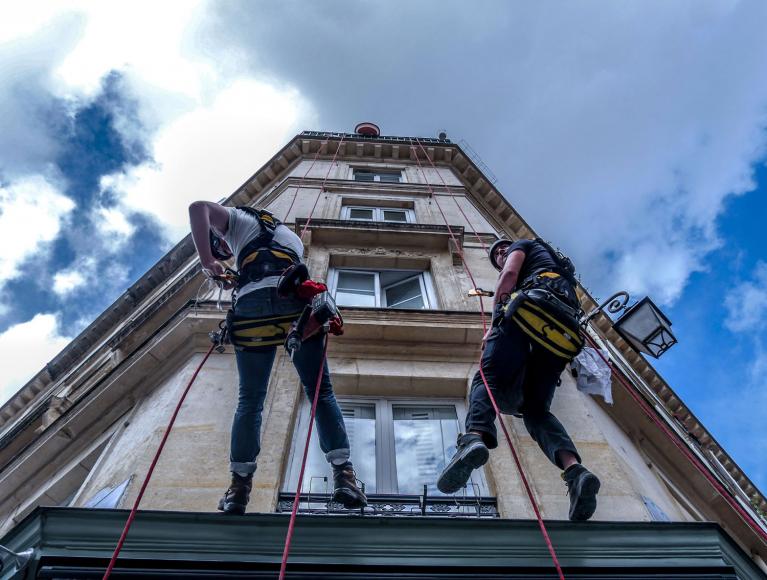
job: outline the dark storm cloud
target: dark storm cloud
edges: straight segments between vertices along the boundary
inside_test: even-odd
[[[764,155],[767,100],[767,52],[761,24],[767,17],[767,5],[761,2],[648,2],[602,3],[419,2],[415,3],[336,2],[219,2],[212,7],[207,30],[207,53],[222,63],[240,59],[258,76],[295,85],[320,112],[324,130],[351,130],[358,120],[377,121],[385,134],[433,136],[444,127],[452,138],[466,138],[498,176],[499,187],[534,228],[573,254],[588,285],[601,293],[612,291],[616,283],[635,291],[652,293],[663,304],[678,299],[691,273],[705,268],[704,259],[720,243],[715,222],[727,197],[753,190],[752,164]],[[656,262],[658,253],[667,257],[661,268]]]

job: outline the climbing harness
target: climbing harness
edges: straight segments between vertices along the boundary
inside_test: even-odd
[[[237,206],[237,210],[243,211],[257,219],[260,226],[260,232],[256,237],[247,243],[237,256],[237,290],[250,283],[259,281],[267,277],[280,275],[290,266],[300,263],[300,258],[293,250],[274,241],[276,230],[282,223],[267,210],[254,208],[247,206]]]
[[[554,548],[522,465],[506,426],[505,421],[501,420],[499,422],[512,454],[516,467],[524,486],[532,508],[536,516],[544,540],[560,579],[565,579]],[[431,196],[434,200],[447,228],[454,245],[458,252],[465,269],[475,289],[477,285],[465,259],[463,252],[441,206],[437,200],[427,178],[412,139],[410,139],[411,145],[411,151],[417,163]],[[479,372],[494,410],[500,419],[501,412],[482,369],[482,358],[484,353],[485,343],[483,342],[478,363],[479,367]],[[480,301],[480,313],[482,324],[485,334],[487,333],[487,323],[482,294],[476,294]],[[442,181],[447,190],[447,185],[423,146],[418,139],[415,139],[424,155]],[[480,239],[475,229],[474,234]]]

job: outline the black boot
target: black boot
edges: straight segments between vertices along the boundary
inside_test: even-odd
[[[589,519],[595,512],[597,505],[597,501],[596,497],[601,485],[599,479],[592,473],[580,464],[576,464],[569,467],[566,471],[562,473],[562,477],[567,486],[570,499],[569,519],[572,521],[584,521]]]
[[[478,434],[459,434],[456,452],[449,464],[444,468],[437,481],[437,487],[442,493],[453,494],[465,486],[471,475],[472,471],[484,465],[489,460],[489,451]]]
[[[334,489],[332,501],[342,504],[346,509],[358,509],[367,506],[367,498],[361,489],[357,487],[357,479],[351,462],[348,461],[341,465],[333,465]]]
[[[248,502],[252,486],[253,473],[249,474],[245,477],[233,472],[231,484],[225,494],[219,501],[218,510],[222,511],[227,514],[241,515],[245,513],[246,506]]]

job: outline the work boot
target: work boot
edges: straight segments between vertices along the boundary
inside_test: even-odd
[[[218,510],[222,511],[227,514],[241,515],[245,513],[246,506],[249,500],[252,485],[253,473],[246,476],[242,476],[232,471],[232,480],[228,489],[218,503]]]
[[[449,464],[444,468],[437,481],[437,487],[442,493],[453,494],[465,486],[471,475],[472,471],[484,465],[489,460],[489,451],[479,434],[460,434],[457,441],[457,450]]]
[[[367,499],[364,493],[357,485],[356,475],[351,462],[348,461],[343,464],[339,465],[332,464],[334,483],[333,501],[341,504],[348,509],[358,509],[367,506]]]
[[[597,501],[596,496],[600,488],[600,481],[594,474],[580,464],[574,464],[561,474],[567,486],[570,499],[569,519],[572,521],[584,521],[589,519],[595,512],[597,505]]]

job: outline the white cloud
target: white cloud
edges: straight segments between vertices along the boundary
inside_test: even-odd
[[[26,322],[14,325],[0,334],[0,368],[4,369],[0,383],[0,405],[10,398],[14,393],[38,372],[62,349],[68,344],[71,339],[60,335],[57,329],[57,316],[53,314],[38,314],[33,318]]]
[[[125,212],[119,208],[113,207],[108,208],[102,207],[97,207],[92,214],[91,220],[103,238],[111,238],[112,242],[119,244],[123,242],[133,234],[136,228],[130,222]]]
[[[60,271],[53,275],[53,291],[60,296],[66,296],[78,288],[84,285],[86,281],[85,277],[79,271],[69,269],[71,270]]]
[[[0,284],[19,275],[18,267],[28,258],[42,250],[47,242],[54,240],[60,231],[62,221],[75,206],[72,200],[61,194],[47,181],[41,177],[32,177],[19,180],[6,187],[0,187],[0,248],[4,248],[0,255]]]
[[[245,181],[261,163],[273,155],[313,114],[309,105],[296,90],[288,88],[278,88],[258,81],[239,79],[221,91],[209,106],[201,106],[177,118],[158,131],[153,143],[154,162],[141,165],[124,174],[109,175],[102,180],[102,188],[110,189],[119,194],[126,210],[150,213],[165,227],[171,240],[176,240],[188,231],[187,204],[199,199],[217,200],[230,194]]]
[[[739,283],[733,286],[726,296],[724,304],[727,310],[727,317],[724,322],[725,326],[733,332],[758,331],[761,335],[767,322],[767,263],[760,261],[755,265],[753,278]]]

